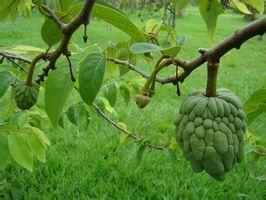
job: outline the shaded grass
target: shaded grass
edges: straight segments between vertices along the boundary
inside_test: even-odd
[[[136,157],[137,145],[130,140],[120,148],[116,149],[119,138],[119,132],[96,116],[92,115],[93,120],[86,131],[79,133],[74,127],[70,126],[65,130],[54,131],[49,128],[45,130],[53,144],[48,151],[48,162],[46,165],[35,162],[35,172],[30,173],[15,164],[9,165],[6,171],[0,174],[0,187],[6,195],[11,189],[20,188],[25,199],[84,199],[93,198],[136,199],[266,199],[265,183],[253,180],[248,175],[247,160],[229,172],[224,182],[219,182],[212,179],[205,173],[194,174],[189,165],[184,159],[180,151],[176,152],[178,159],[174,164],[166,152],[156,151],[145,151],[141,164],[137,162]],[[157,92],[150,105],[145,110],[139,110],[132,101],[127,107],[121,100],[116,108],[119,115],[118,120],[126,122],[130,130],[145,134],[146,130],[149,134],[157,132],[153,128],[147,129],[151,122],[165,122],[171,124],[177,114],[179,105],[185,96],[194,90],[204,88],[206,76],[205,67],[201,67],[190,76],[181,87],[183,96],[178,98],[175,94],[175,87],[168,85],[157,85]],[[233,50],[224,57],[221,61],[218,86],[230,88],[244,101],[252,91],[262,87],[266,87],[265,55],[266,51],[265,47],[266,42],[253,38],[244,45],[240,51]],[[191,59],[198,55],[197,51],[198,47],[210,47],[215,43],[231,33],[237,28],[246,24],[241,15],[229,13],[219,19],[217,31],[211,44],[206,36],[206,28],[198,13],[191,9],[185,17],[177,20],[177,30],[180,35],[187,35],[188,39],[184,46],[180,56],[186,59]],[[39,32],[41,27],[40,16],[34,15],[31,21],[22,20],[0,24],[0,46],[4,46],[16,44],[26,44],[45,48],[45,44],[41,40]],[[116,29],[93,20],[89,28],[89,44],[96,43],[100,46],[106,46],[108,41],[116,42],[127,38],[127,36]],[[262,134],[266,129],[265,121],[262,116],[250,129],[254,133]],[[86,45],[82,43],[82,29],[75,34],[73,41],[83,47]],[[147,71],[152,70],[142,61],[137,64]],[[163,134],[173,135],[173,129]],[[139,24],[140,20],[133,15],[134,20]],[[128,77],[138,77],[129,73]],[[169,71],[161,73],[164,75],[170,72]]]

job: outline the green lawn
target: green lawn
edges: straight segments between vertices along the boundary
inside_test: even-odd
[[[52,146],[48,151],[48,164],[35,163],[34,173],[30,173],[14,163],[10,164],[5,171],[0,173],[0,199],[2,194],[7,195],[11,190],[23,193],[24,199],[87,199],[92,198],[115,199],[238,199],[266,199],[266,184],[252,179],[248,176],[247,159],[228,173],[225,181],[221,182],[212,179],[205,173],[195,174],[191,169],[189,164],[178,149],[177,153],[178,162],[172,162],[171,158],[165,152],[153,150],[145,152],[141,164],[136,159],[136,153],[138,146],[131,140],[115,151],[119,138],[119,131],[112,127],[100,118],[93,114],[93,119],[87,131],[77,133],[76,127],[70,126],[65,130],[61,129],[53,132],[50,127],[45,131],[52,142]],[[132,100],[128,107],[121,99],[115,108],[118,114],[117,121],[124,121],[128,126],[130,130],[143,134],[152,134],[156,131],[152,123],[171,123],[176,118],[179,106],[184,97],[195,89],[205,88],[206,68],[203,66],[198,69],[181,85],[182,97],[177,97],[175,93],[176,88],[171,85],[158,85],[156,94],[148,107],[140,111]],[[233,50],[222,59],[218,82],[218,87],[225,87],[234,91],[244,101],[250,93],[259,88],[266,87],[266,40],[259,41],[257,37],[249,41],[239,50]],[[246,23],[242,16],[234,13],[223,14],[219,19],[216,33],[211,43],[206,36],[206,28],[198,12],[190,8],[185,17],[177,19],[177,31],[180,36],[187,35],[188,39],[179,55],[185,59],[191,59],[198,56],[197,49],[201,47],[208,48]],[[31,20],[18,20],[14,22],[0,23],[0,47],[17,44],[29,45],[46,48],[40,37],[40,30],[42,17],[34,14]],[[107,25],[92,19],[89,29],[89,44],[96,43],[100,46],[106,46],[108,41],[117,42],[128,37],[115,28],[107,28]],[[249,128],[252,133],[260,135],[266,130],[265,115]],[[83,47],[86,45],[82,43],[82,29],[74,35],[74,42]],[[163,134],[174,135],[174,127]],[[138,62],[143,69],[147,69],[145,62]],[[133,17],[137,23],[141,23],[135,15]],[[130,78],[138,76],[130,74]]]

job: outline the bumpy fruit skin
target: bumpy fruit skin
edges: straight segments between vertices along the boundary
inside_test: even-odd
[[[37,83],[33,83],[33,85],[31,86],[26,85],[25,83],[18,84],[20,85],[15,86],[15,100],[18,108],[22,109],[20,110],[25,110],[29,109],[36,104],[37,100],[38,100],[39,86]]]
[[[200,172],[204,170],[212,177],[219,180],[223,180],[227,172],[232,169],[236,162],[241,162],[243,158],[244,142],[244,134],[246,131],[246,124],[247,120],[245,114],[242,109],[242,104],[239,98],[233,93],[227,89],[222,88],[222,89],[217,90],[217,97],[206,97],[203,90],[194,92],[187,96],[180,108],[179,114],[180,115],[175,122],[176,130],[176,138],[183,152],[185,157],[190,163],[194,172]]]

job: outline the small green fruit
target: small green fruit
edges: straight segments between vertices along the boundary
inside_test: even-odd
[[[150,101],[150,100],[149,96],[147,96],[142,94],[138,94],[136,95],[135,96],[135,101],[139,108],[141,109],[145,107]]]
[[[18,108],[19,108],[22,110],[27,110],[34,106],[38,100],[39,86],[37,83],[33,83],[32,86],[29,86],[24,83],[18,84],[20,85],[15,86],[15,100]]]

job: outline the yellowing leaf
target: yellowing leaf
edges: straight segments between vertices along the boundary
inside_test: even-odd
[[[246,5],[243,3],[237,0],[230,0],[230,4],[237,9],[245,14],[252,14],[248,9]]]
[[[8,145],[10,153],[15,161],[23,167],[28,170],[32,172],[33,170],[33,155],[28,145],[24,134],[19,132],[12,132],[12,133],[8,135]]]

